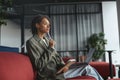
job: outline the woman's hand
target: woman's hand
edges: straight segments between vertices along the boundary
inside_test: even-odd
[[[54,48],[54,47],[56,43],[53,39],[50,39],[49,44],[50,47],[53,48]]]
[[[68,71],[69,69],[69,67],[67,65],[65,66],[58,71],[57,74],[64,73]]]
[[[64,73],[68,71],[70,66],[75,63],[75,61],[71,61],[68,63],[62,68],[57,72],[57,74]]]

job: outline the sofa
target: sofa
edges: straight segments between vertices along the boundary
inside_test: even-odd
[[[35,80],[35,72],[32,67],[32,65],[29,59],[29,57],[24,54],[20,53],[12,52],[0,52],[0,80]],[[65,79],[68,80],[96,80],[96,79],[90,76],[79,76],[77,77],[69,79]],[[109,76],[109,70],[108,73],[103,73],[106,72],[103,67],[103,71],[105,72],[101,72],[101,69],[98,69],[99,67],[95,65],[95,63],[93,62],[91,63],[90,64],[90,65],[97,69],[100,73],[102,76],[107,77]],[[114,70],[114,74],[115,76],[115,72]]]

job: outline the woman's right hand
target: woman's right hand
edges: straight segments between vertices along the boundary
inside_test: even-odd
[[[50,39],[49,41],[49,45],[51,48],[55,48],[54,47],[56,43],[53,39]]]

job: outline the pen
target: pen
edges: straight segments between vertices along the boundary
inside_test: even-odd
[[[48,34],[48,38],[51,39],[52,39],[49,33],[46,34]]]

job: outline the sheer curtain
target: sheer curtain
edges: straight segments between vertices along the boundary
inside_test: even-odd
[[[66,50],[64,51],[71,50],[76,50],[76,44],[77,46],[76,40],[76,36],[77,38],[76,33],[76,22],[75,15],[73,15],[75,11],[74,6],[75,5],[53,5],[55,6],[51,6],[50,9],[50,14],[53,14],[51,15],[50,16],[53,21],[51,22],[53,22],[53,26],[54,38],[57,44],[56,47],[57,50],[59,51],[63,50],[62,51]]]
[[[90,4],[86,3],[88,4],[83,4],[77,5],[77,13],[80,13],[78,14],[77,15],[77,25],[78,39],[78,49],[81,49],[86,47],[87,43],[87,38],[94,33],[98,33],[103,31],[102,24],[102,15],[101,8],[101,4]]]
[[[101,4],[99,3],[93,3],[95,4],[89,3],[80,3],[78,4],[64,4],[50,5],[49,8],[49,12],[51,19],[53,23],[51,24],[53,24],[51,28],[52,28],[51,31],[52,36],[53,34],[54,39],[56,42],[57,43],[56,48],[59,51],[63,51],[80,50],[85,48],[87,44],[87,39],[90,35],[94,33],[98,33],[103,31],[102,28],[102,15]]]

